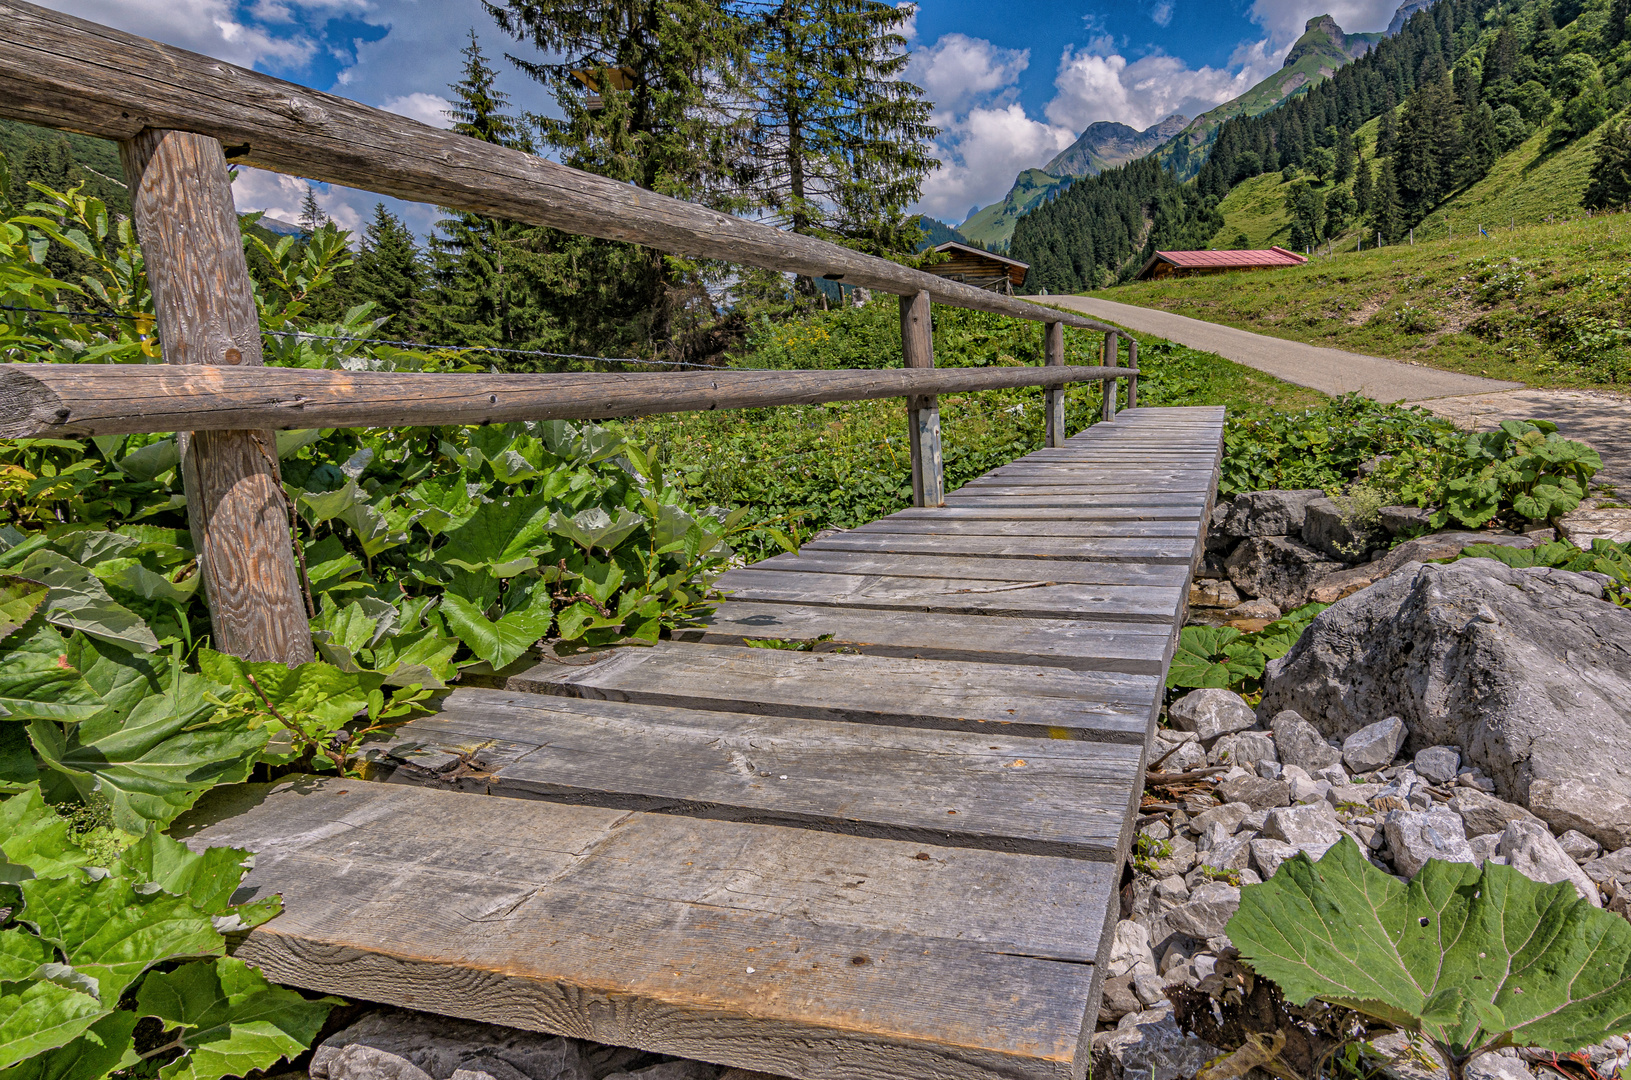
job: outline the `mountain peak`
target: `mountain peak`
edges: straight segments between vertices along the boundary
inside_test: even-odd
[[[1313,58],[1313,64],[1325,78],[1336,69],[1363,54],[1381,38],[1381,34],[1346,34],[1330,14],[1324,14],[1308,20],[1303,34],[1291,48],[1283,64],[1283,68],[1290,68],[1309,58]]]

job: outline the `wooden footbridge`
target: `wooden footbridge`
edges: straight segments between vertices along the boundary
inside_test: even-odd
[[[0,437],[185,430],[189,511],[219,646],[244,656],[300,663],[312,653],[270,441],[272,428],[477,423],[906,396],[917,507],[725,575],[726,600],[702,627],[659,644],[545,661],[498,686],[459,688],[376,750],[374,780],[301,778],[221,789],[180,828],[191,843],[245,846],[258,854],[247,890],[284,895],[284,914],[245,937],[236,954],[297,987],[806,1078],[1083,1078],[1153,724],[1216,485],[1223,410],[1137,408],[1136,344],[1123,368],[1113,328],[581,173],[13,0],[0,0],[0,115],[120,140],[155,295],[166,364],[140,367],[27,364],[0,368]],[[860,372],[723,372],[537,376],[376,374],[265,368],[227,183],[226,159],[688,254],[837,279],[901,295],[904,369]],[[943,494],[935,393],[1031,385],[1045,389],[1048,447]],[[934,370],[931,302],[979,308],[1046,323],[1044,367]],[[1106,421],[1065,439],[1063,385],[1100,379]],[[1065,326],[1106,333],[1103,366],[1064,366]]]

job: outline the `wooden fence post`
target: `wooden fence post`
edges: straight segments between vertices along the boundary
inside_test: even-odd
[[[1137,408],[1138,371],[1138,340],[1130,336],[1128,340],[1128,365],[1132,370],[1127,378],[1125,408],[1132,409]]]
[[[907,402],[913,481],[914,505],[920,507],[939,507],[944,505],[944,484],[938,399],[934,396],[908,396]],[[901,325],[904,362],[907,368],[933,368],[932,313],[930,295],[925,291],[901,298]]]
[[[166,364],[262,365],[261,337],[222,145],[214,138],[185,132],[148,129],[120,145],[134,216],[154,297]],[[288,505],[283,492],[273,431],[178,432],[189,522],[210,607],[215,648],[247,659],[298,664],[314,658],[305,601],[292,554]]]
[[[1049,447],[1063,447],[1066,437],[1065,413],[1066,397],[1064,387],[1044,390],[1046,436],[1045,445]],[[1063,366],[1065,361],[1063,326],[1060,322],[1045,323],[1044,366]]]
[[[1101,381],[1102,391],[1102,420],[1112,422],[1116,414],[1117,380],[1113,378],[1107,378]],[[1112,330],[1104,335],[1104,367],[1119,367],[1118,350],[1119,335]]]

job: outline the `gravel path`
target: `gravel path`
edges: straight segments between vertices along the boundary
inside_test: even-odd
[[[1044,301],[1221,356],[1289,382],[1333,395],[1354,392],[1382,401],[1413,401],[1520,389],[1522,384],[1454,373],[1413,364],[1275,338],[1157,310],[1090,297],[1055,296]]]

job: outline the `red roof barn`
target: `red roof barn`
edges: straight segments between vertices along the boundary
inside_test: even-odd
[[[1172,251],[1156,251],[1135,276],[1140,280],[1157,279],[1246,270],[1259,270],[1302,265],[1308,261],[1305,256],[1283,248],[1277,246],[1264,250]]]

